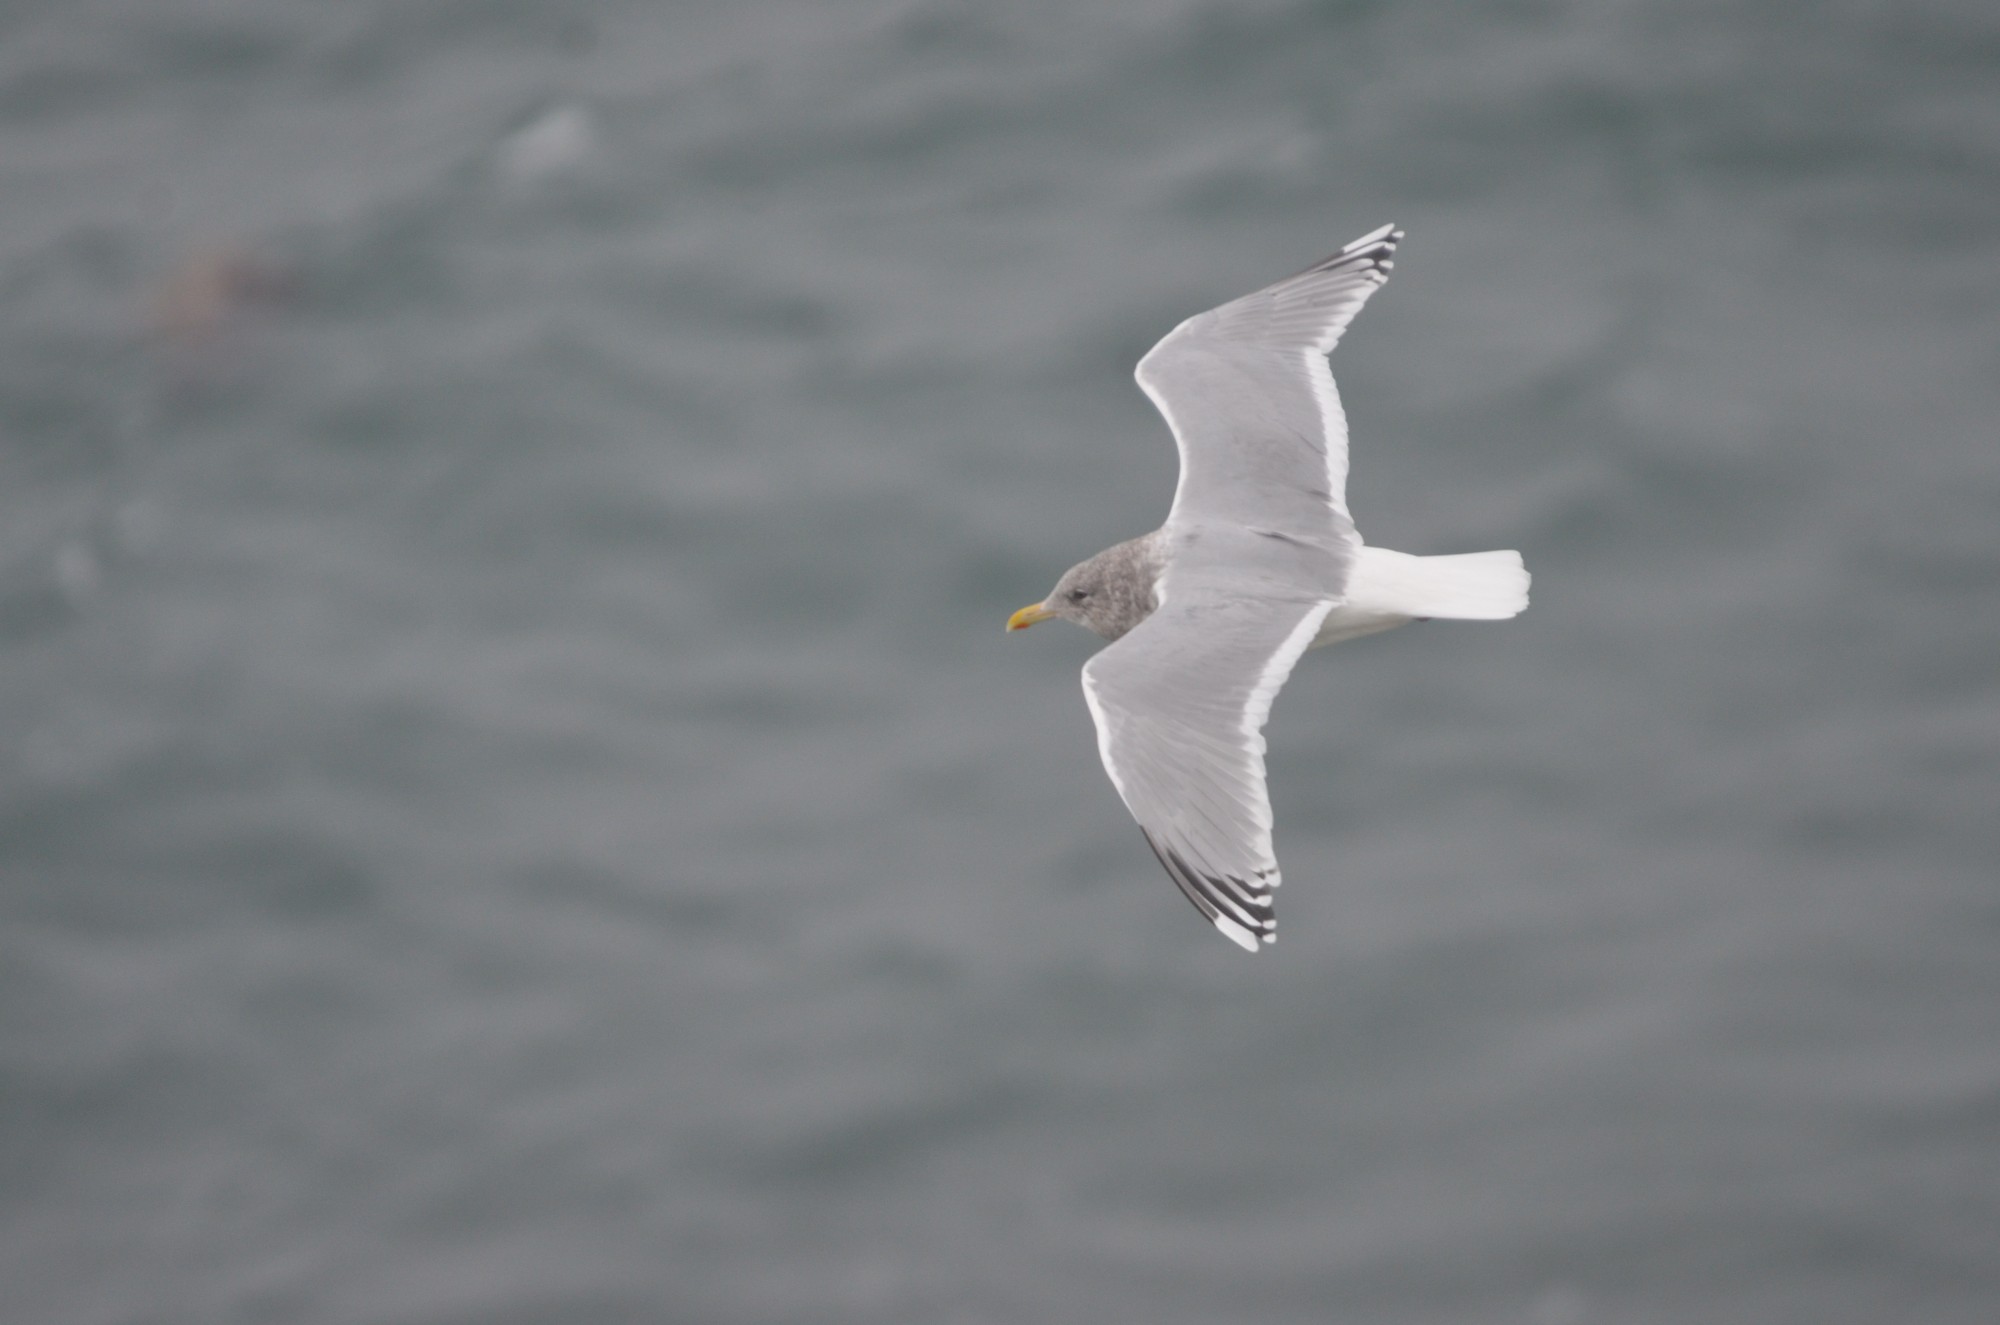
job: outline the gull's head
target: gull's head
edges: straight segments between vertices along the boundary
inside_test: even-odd
[[[1108,640],[1116,640],[1149,615],[1155,606],[1154,582],[1155,572],[1148,558],[1149,546],[1140,546],[1146,540],[1134,540],[1107,550],[1067,570],[1044,601],[1018,609],[1006,622],[1009,632],[1057,618],[1077,623]]]

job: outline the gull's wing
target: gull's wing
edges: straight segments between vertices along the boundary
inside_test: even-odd
[[[1301,595],[1251,597],[1219,585],[1183,585],[1142,624],[1094,656],[1083,670],[1083,687],[1098,733],[1099,749],[1108,774],[1160,860],[1183,893],[1223,934],[1251,952],[1274,938],[1272,892],[1280,883],[1265,776],[1263,727],[1273,699],[1335,601]]]
[[[1385,282],[1402,232],[1386,225],[1296,276],[1182,322],[1139,361],[1135,378],[1169,424],[1179,448],[1181,475],[1167,524],[1221,521],[1267,528],[1326,546],[1359,546],[1345,500],[1348,444],[1346,422],[1326,357],[1369,296]]]

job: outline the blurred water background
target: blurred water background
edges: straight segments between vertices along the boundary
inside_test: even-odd
[[[1311,3],[1306,0],[14,0],[0,7],[0,1318],[38,1325],[629,1322],[1978,1322],[2000,1320],[2000,23],[1991,3]],[[1100,772],[1076,673],[1096,642],[1069,626],[1007,638],[1000,623],[1077,558],[1158,523],[1175,481],[1171,444],[1129,370],[1177,319],[1277,278],[1391,219],[1409,230],[1396,272],[1334,359],[1356,436],[1351,501],[1369,541],[1426,553],[1518,546],[1536,575],[1534,607],[1513,624],[1419,626],[1308,658],[1274,709],[1271,758],[1286,889],[1275,951],[1248,959],[1174,894]]]

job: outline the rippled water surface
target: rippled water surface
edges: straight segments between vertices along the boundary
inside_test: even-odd
[[[6,1319],[55,1325],[638,1322],[1992,1322],[2000,1313],[2000,13],[1988,4],[1821,5],[761,0],[655,6],[634,0],[18,0],[0,7],[0,1281]],[[1418,626],[1310,657],[1275,706],[1270,756],[1286,887],[1276,950],[1245,958],[1175,896],[1102,775],[1075,676],[1094,641],[1066,626],[1006,637],[1000,623],[1076,559],[1158,522],[1174,485],[1173,450],[1129,368],[1179,318],[1278,277],[1391,219],[1409,230],[1395,273],[1335,357],[1355,437],[1351,501],[1369,541],[1430,553],[1518,546],[1536,575],[1534,607],[1512,624]]]

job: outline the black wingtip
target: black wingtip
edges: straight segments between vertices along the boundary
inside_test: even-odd
[[[1391,224],[1361,237],[1319,263],[1307,269],[1301,275],[1325,272],[1343,268],[1362,272],[1380,282],[1385,282],[1393,266],[1392,257],[1406,232]]]
[[[1248,881],[1196,871],[1180,853],[1161,841],[1142,825],[1141,831],[1156,857],[1182,893],[1210,923],[1244,950],[1255,953],[1274,941],[1275,922],[1269,892],[1276,886],[1268,871],[1257,872],[1263,900],[1253,900],[1255,894]]]

